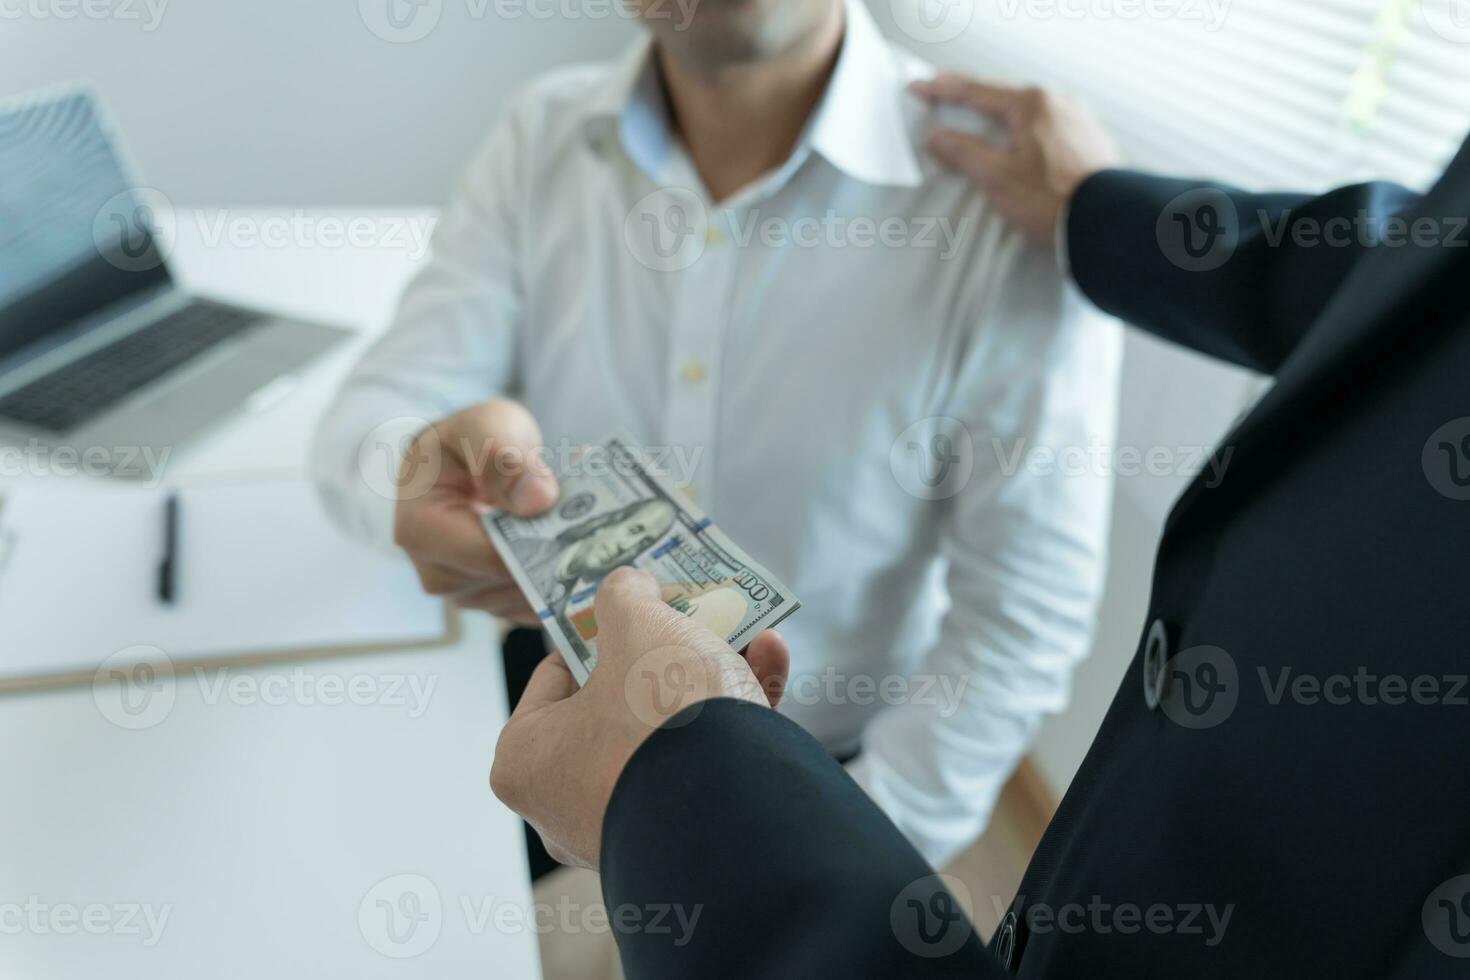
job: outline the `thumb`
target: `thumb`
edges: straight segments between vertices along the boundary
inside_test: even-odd
[[[762,686],[753,665],[733,651],[726,639],[664,603],[656,580],[647,573],[626,566],[611,573],[599,588],[595,603],[599,663],[594,675],[610,669],[613,678],[623,678],[625,685],[635,669],[642,663],[641,676],[652,678],[674,700],[674,711],[664,705],[661,694],[653,703],[644,705],[661,721],[670,718],[681,707],[712,697],[733,697],[759,704],[771,704],[772,697]],[[783,687],[788,661],[785,645],[778,637],[767,637],[754,644],[757,662],[778,687]]]
[[[616,569],[605,578],[597,590],[594,607],[594,615],[598,632],[599,658],[618,652],[632,633],[659,627],[659,618],[664,614],[674,619],[682,618],[664,603],[657,581],[648,572],[627,566]]]
[[[462,465],[474,485],[479,499],[490,506],[504,509],[517,516],[528,517],[542,513],[554,504],[559,493],[556,479],[544,459],[542,434],[534,416],[520,403],[506,399],[493,399],[471,406],[452,417],[444,435],[445,450]]]
[[[600,585],[596,596],[594,612],[598,633],[599,662],[621,660],[629,655],[638,656],[665,646],[683,648],[693,653],[714,656],[734,656],[733,652],[726,640],[668,605],[662,596],[660,586],[651,574],[626,565],[615,570]]]

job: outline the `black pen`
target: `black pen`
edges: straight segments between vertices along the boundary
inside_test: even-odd
[[[158,598],[161,603],[173,606],[176,596],[176,583],[178,571],[180,499],[177,492],[171,492],[166,499],[163,556],[158,567]]]

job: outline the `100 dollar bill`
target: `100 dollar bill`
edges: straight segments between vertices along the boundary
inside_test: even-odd
[[[524,519],[494,510],[482,519],[488,535],[580,685],[585,683],[596,662],[597,627],[593,605],[598,584],[615,569],[627,564],[653,574],[667,603],[724,637],[737,650],[800,607],[787,588],[737,546],[647,464],[641,453],[624,439],[614,438],[574,455],[578,475],[558,475],[561,491],[557,504],[543,516]]]

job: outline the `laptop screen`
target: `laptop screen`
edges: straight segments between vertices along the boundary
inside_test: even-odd
[[[77,321],[110,305],[169,282],[159,235],[153,233],[163,216],[154,193],[132,186],[91,92],[80,90],[53,97],[28,100],[0,108],[0,360],[73,331]]]

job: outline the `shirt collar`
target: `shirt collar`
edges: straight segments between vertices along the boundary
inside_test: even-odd
[[[907,125],[903,103],[908,79],[901,74],[893,51],[863,3],[846,0],[846,30],[839,59],[826,92],[813,117],[808,134],[811,147],[848,176],[868,184],[913,187],[922,183],[922,172]]]
[[[615,132],[632,161],[654,179],[662,172],[674,147],[672,125],[653,53],[652,39],[645,34],[640,36],[613,66],[610,76],[587,106],[585,122],[589,137],[596,139]]]
[[[893,52],[868,11],[859,0],[844,0],[845,26],[843,45],[830,82],[792,158],[796,160],[809,148],[851,178],[873,185],[911,187],[922,183],[922,172],[907,124],[903,102],[907,79],[899,68]],[[651,37],[643,34],[614,65],[611,76],[586,108],[587,132],[604,134],[615,130],[631,160],[655,179],[664,169],[675,147],[671,121],[655,62]]]

